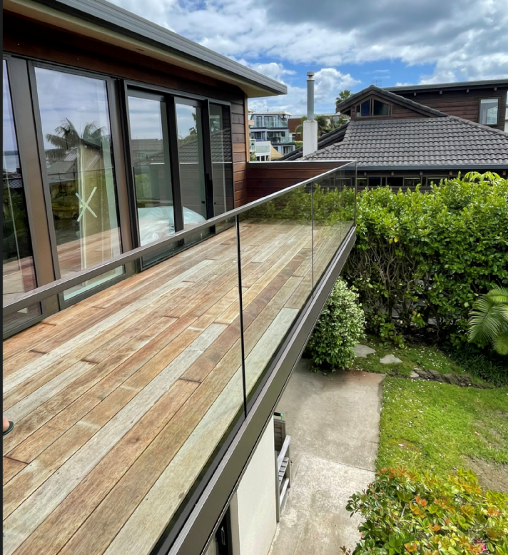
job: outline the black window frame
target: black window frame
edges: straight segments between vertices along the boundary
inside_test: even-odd
[[[392,117],[392,104],[379,99],[371,97],[371,98],[363,101],[359,103],[355,106],[354,112],[357,118],[365,119],[367,118],[371,118]],[[374,112],[374,103],[375,101],[379,102],[389,107],[389,114],[375,115]],[[369,102],[369,115],[365,116],[361,116],[361,107],[365,102]]]
[[[500,111],[501,113],[500,104],[500,97],[485,97],[478,99],[478,122],[482,125],[493,127],[497,127],[500,123]],[[481,123],[482,105],[482,100],[491,101],[497,101],[497,116],[496,123],[489,124],[489,123]]]
[[[232,102],[211,96],[207,96],[126,78],[118,75],[97,70],[86,69],[62,63],[5,51],[2,58],[6,61],[19,149],[21,169],[27,184],[26,198],[29,224],[32,236],[33,254],[37,286],[44,285],[60,277],[53,220],[44,151],[44,146],[37,94],[35,72],[36,67],[102,80],[106,82],[112,148],[111,155],[113,163],[117,197],[117,214],[120,230],[121,250],[126,252],[139,246],[139,238],[135,194],[131,175],[132,161],[126,95],[128,87],[149,93],[163,95],[186,102],[199,102],[202,108],[205,173],[207,196],[207,219],[214,217],[212,162],[211,158],[209,108],[210,103],[225,106],[229,111],[229,121],[232,125]],[[35,324],[43,319],[101,291],[149,267],[136,264],[125,265],[123,273],[67,300],[60,294],[42,302],[41,316],[36,316],[25,324],[4,330],[3,337],[7,338]],[[195,241],[184,246],[178,244],[176,249],[155,260],[153,264],[158,263],[202,238],[197,236]],[[176,152],[171,157],[171,168],[179,171]],[[233,133],[231,128],[230,139],[233,165]],[[176,135],[176,120],[168,130]],[[177,150],[177,142],[170,141]],[[215,233],[215,228],[211,225],[210,232]]]

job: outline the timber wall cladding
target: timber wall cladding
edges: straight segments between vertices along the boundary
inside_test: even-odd
[[[321,174],[329,170],[342,166],[345,162],[338,161],[330,162],[318,162],[286,161],[284,162],[250,162],[246,164],[246,186],[245,191],[242,191],[242,201],[237,205],[242,205],[266,196]]]
[[[138,81],[148,86],[153,85],[219,100],[231,102],[231,123],[232,131],[235,203],[245,204],[246,174],[247,147],[245,117],[245,97],[243,91],[233,85],[138,54],[88,38],[43,25],[33,20],[22,18],[4,11],[4,51],[81,69],[89,70],[117,77]]]
[[[499,98],[499,103],[498,114],[500,123],[496,127],[502,130],[504,129],[504,121],[503,117],[506,110],[506,96],[508,87],[498,87],[497,91],[490,89],[482,89],[466,91],[444,91],[440,95],[439,91],[433,92],[416,93],[416,97],[413,93],[397,93],[404,97],[447,114],[459,117],[478,123],[479,119],[479,107],[480,99],[485,98]]]

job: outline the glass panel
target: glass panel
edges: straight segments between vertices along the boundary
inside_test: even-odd
[[[246,211],[241,215],[240,237],[242,276],[243,317],[245,331],[246,393],[250,396],[265,373],[273,357],[312,292],[312,260],[311,187],[302,187],[292,190],[271,201]]]
[[[229,109],[224,106],[210,104],[210,138],[212,161],[213,194],[214,208],[214,216],[219,215],[234,208],[233,174],[232,157],[231,124]]]
[[[370,115],[370,100],[367,100],[360,105],[360,114],[362,117],[366,117]]]
[[[488,125],[496,125],[498,118],[498,98],[492,99],[481,99],[480,104],[480,123]]]
[[[175,225],[169,154],[169,143],[167,125],[166,103],[157,100],[129,97],[129,116],[130,126],[133,170],[135,181],[140,244],[142,246],[169,236],[175,232]]]
[[[375,116],[386,116],[390,115],[391,111],[391,106],[382,102],[378,100],[374,99],[373,106],[374,111],[373,114]]]
[[[37,88],[54,225],[58,258],[61,276],[93,266],[121,254],[120,232],[118,220],[116,191],[112,153],[106,81],[40,68],[36,68]],[[64,292],[64,298],[69,299],[90,289],[122,273],[122,268],[118,268]]]
[[[6,64],[3,60],[3,305],[8,304],[14,297],[37,287],[27,210],[16,135],[9,86]],[[35,304],[12,315],[8,316],[4,319],[4,328],[9,329],[28,320],[41,313],[39,304]]]
[[[351,164],[342,167],[329,176],[319,179],[314,183],[313,208],[314,219],[313,230],[313,283],[315,288],[325,272],[347,234],[353,224],[354,218],[355,192],[354,182],[355,174],[355,165]]]
[[[157,265],[143,273],[143,280],[150,287],[139,289],[130,302],[152,307],[145,317],[149,325],[162,325],[167,331],[158,336],[159,354],[150,361],[151,368],[159,373],[147,376],[152,393],[169,407],[170,398],[181,399],[180,410],[164,428],[160,448],[172,451],[161,458],[159,468],[155,467],[148,473],[139,466],[144,479],[153,484],[165,499],[165,515],[159,522],[158,535],[162,533],[173,517],[177,518],[179,508],[188,502],[189,497],[202,482],[204,474],[231,431],[244,418],[242,368],[239,313],[239,297],[236,229],[227,218],[217,224],[223,231]],[[154,292],[149,285],[152,280],[159,284]],[[140,386],[136,374],[132,385]],[[163,469],[165,478],[156,483]],[[152,408],[154,398],[146,401]],[[149,515],[152,508],[145,507]]]
[[[180,173],[180,182],[184,221],[184,229],[188,229],[200,223],[206,219],[206,200],[204,167],[202,121],[202,112],[200,107],[177,103],[176,108]]]
[[[420,177],[418,178],[404,178],[404,186],[409,187],[416,187],[417,185],[422,183],[422,178]]]

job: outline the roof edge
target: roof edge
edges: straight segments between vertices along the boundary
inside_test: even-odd
[[[263,91],[266,96],[274,96],[288,93],[286,86],[214,51],[132,13],[105,0],[9,0],[4,3],[4,8],[15,13],[19,13],[16,8],[21,8],[36,10],[38,5],[72,17],[76,19],[116,33],[159,49],[178,58],[186,60],[197,67],[206,68],[214,72],[228,77],[238,82],[242,82],[251,87]],[[178,61],[172,63],[178,66]],[[219,81],[221,76],[216,76]]]
[[[443,83],[412,85],[403,85],[388,87],[383,87],[384,90],[396,93],[397,91],[404,92],[411,92],[414,90],[418,91],[431,90],[462,88],[466,88],[471,87],[471,88],[495,86],[497,85],[502,86],[508,86],[508,79],[498,79],[496,80],[463,81],[461,82]]]
[[[387,99],[409,107],[414,110],[419,112],[438,117],[448,117],[448,115],[440,111],[421,104],[396,94],[385,89],[380,88],[374,85],[371,85],[358,92],[346,99],[336,106],[337,112],[341,112],[349,107],[356,102],[363,96],[369,94],[370,92],[374,92]]]

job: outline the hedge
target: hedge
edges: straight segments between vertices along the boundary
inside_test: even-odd
[[[431,324],[435,325],[441,338],[450,340],[456,346],[467,341],[467,327],[469,312],[477,296],[486,292],[494,285],[508,286],[508,180],[499,178],[496,174],[466,174],[465,179],[451,179],[432,186],[430,192],[404,191],[393,192],[388,188],[378,188],[365,191],[358,195],[357,216],[357,241],[344,270],[343,275],[349,283],[357,288],[366,314],[368,330],[385,337],[399,339],[393,319],[394,314],[403,328],[425,327]]]

